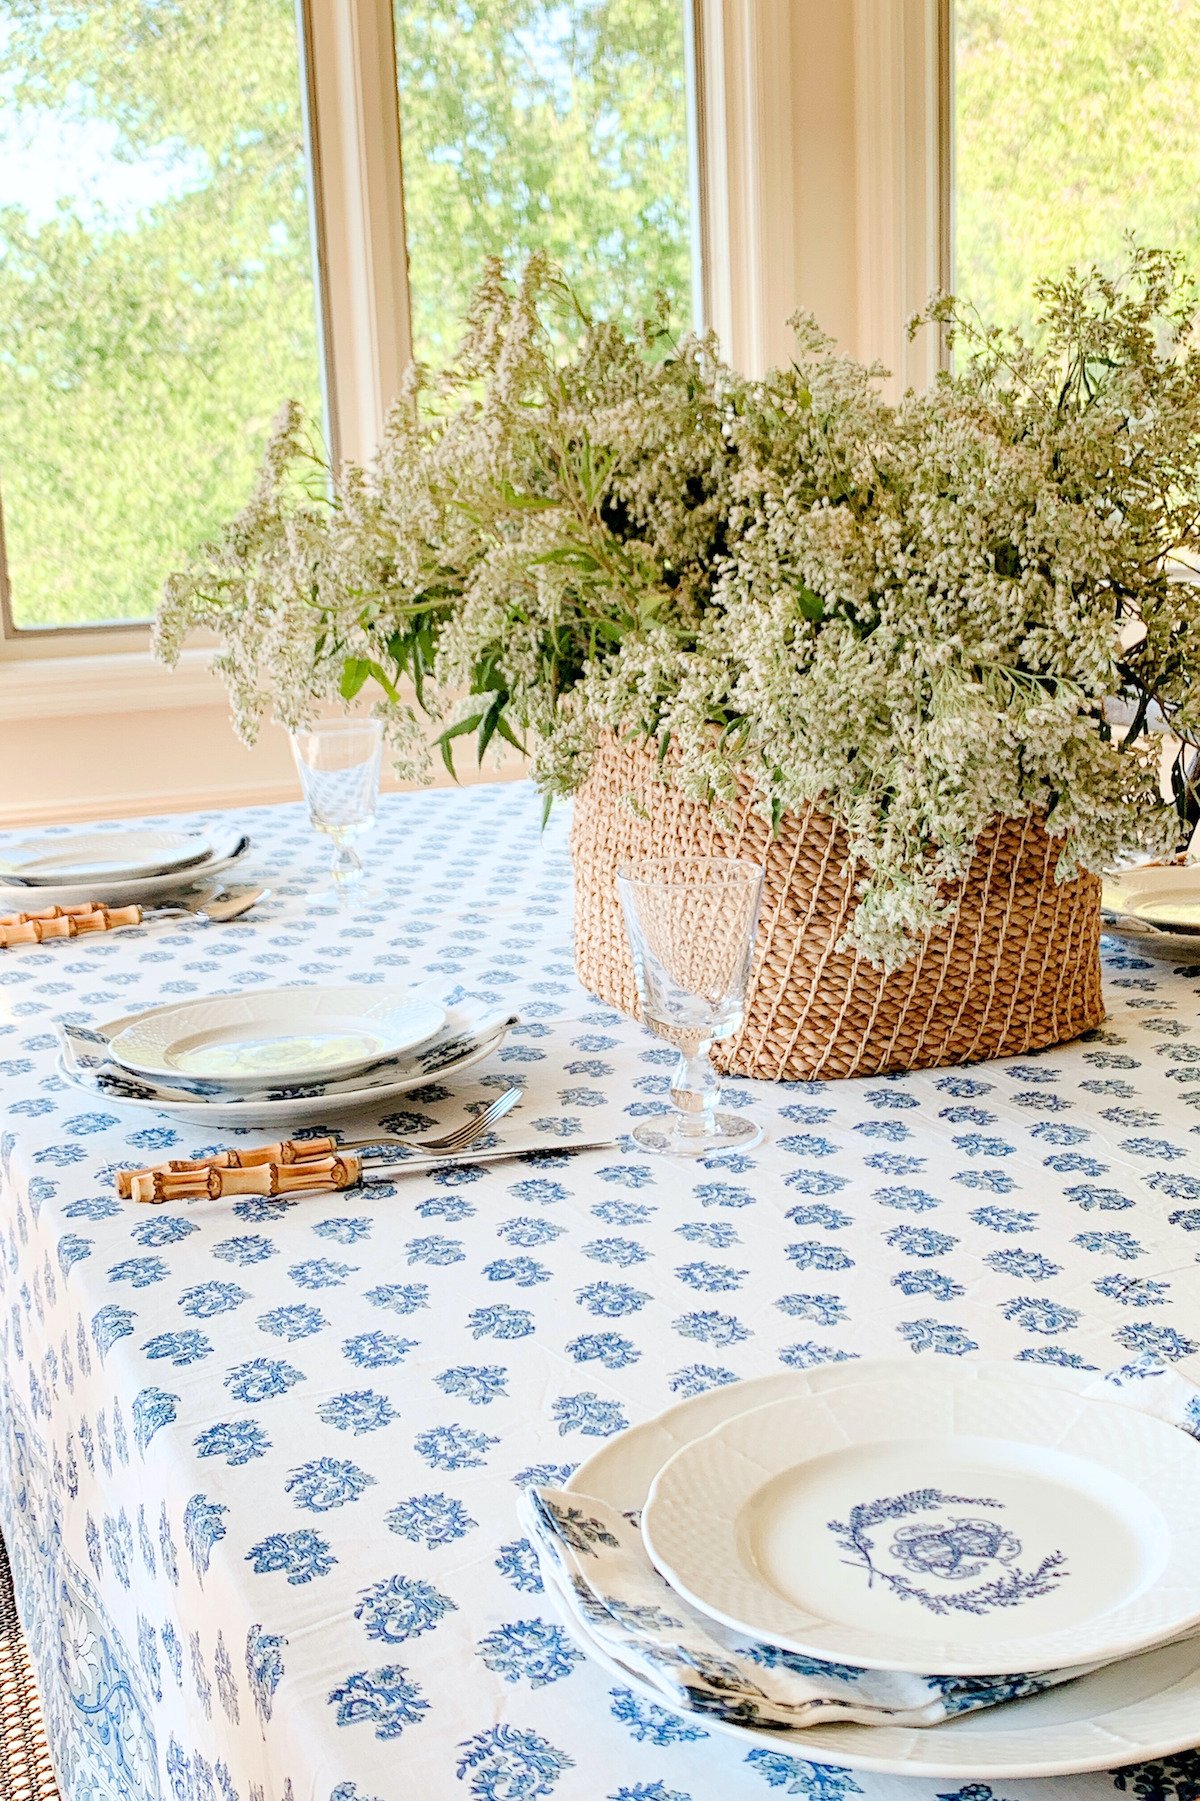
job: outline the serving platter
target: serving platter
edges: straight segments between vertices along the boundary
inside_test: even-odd
[[[819,1764],[956,1783],[1041,1778],[1111,1768],[1175,1754],[1193,1746],[1200,1735],[1200,1636],[1149,1651],[1061,1686],[957,1718],[934,1728],[817,1724],[795,1733],[769,1732],[706,1715],[705,1730]],[[593,1496],[626,1512],[639,1512],[665,1459],[724,1420],[773,1400],[833,1391],[897,1373],[896,1361],[864,1359],[823,1365],[808,1371],[784,1371],[707,1391],[612,1437],[576,1470],[566,1487],[575,1494]],[[1065,1395],[1084,1395],[1095,1388],[1095,1377],[1059,1367],[981,1363],[963,1367],[1004,1378],[1019,1391],[1054,1389]],[[660,1706],[668,1704],[593,1642],[585,1640],[590,1655],[614,1680]],[[564,1623],[579,1635],[579,1622],[564,1608]]]

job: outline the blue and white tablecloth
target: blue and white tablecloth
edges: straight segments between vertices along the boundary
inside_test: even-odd
[[[854,1355],[983,1356],[1102,1369],[1147,1353],[1200,1375],[1200,1038],[1196,979],[1111,949],[1105,1028],[1084,1042],[1023,1060],[881,1080],[771,1087],[731,1083],[767,1117],[767,1143],[705,1169],[615,1151],[433,1176],[285,1205],[253,1199],[145,1209],[114,1199],[114,1166],[206,1149],[198,1133],[139,1111],[97,1106],[54,1074],[54,1027],[184,995],[299,978],[374,983],[429,970],[520,1010],[524,1021],[485,1076],[528,1077],[569,1142],[615,1102],[629,1118],[663,1104],[673,1054],[581,992],[571,975],[565,818],[540,833],[540,803],[524,784],[389,798],[367,850],[393,897],[352,924],[303,900],[322,855],[295,808],[251,812],[252,872],[272,881],[280,898],[236,926],[155,928],[6,955],[0,965],[0,1077],[4,1097],[0,1261],[4,1401],[0,1510],[67,1801],[722,1801],[768,1794],[934,1801],[935,1784],[834,1771],[679,1720],[586,1664],[547,1605],[513,1506],[523,1484],[559,1481],[607,1435],[713,1383]],[[938,1801],[1080,1801],[1124,1790],[1154,1801],[1196,1801],[1200,1755],[1125,1773],[964,1789]]]

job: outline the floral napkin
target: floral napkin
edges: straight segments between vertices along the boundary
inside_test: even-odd
[[[58,1027],[63,1071],[71,1080],[109,1098],[180,1103],[219,1097],[222,1106],[308,1096],[316,1100],[390,1084],[407,1077],[433,1076],[469,1055],[498,1046],[519,1018],[464,1001],[448,1008],[446,1020],[438,1035],[412,1052],[381,1060],[351,1076],[320,1082],[242,1090],[235,1094],[213,1082],[177,1076],[170,1085],[134,1074],[112,1059],[107,1038],[90,1028],[64,1023]]]
[[[546,1488],[525,1491],[519,1506],[548,1591],[557,1598],[584,1647],[600,1650],[676,1708],[749,1726],[781,1731],[834,1722],[923,1727],[1070,1681],[1102,1666],[1096,1663],[1057,1671],[964,1678],[870,1670],[834,1664],[747,1639],[689,1605],[658,1572],[645,1549],[637,1521],[594,1497]],[[1150,1359],[1139,1359],[1110,1374],[1072,1384],[1073,1391],[1152,1412],[1200,1438],[1200,1389]]]

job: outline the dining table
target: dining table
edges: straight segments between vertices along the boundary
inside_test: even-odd
[[[621,1128],[668,1105],[673,1049],[578,986],[572,963],[569,813],[519,781],[386,795],[364,850],[369,890],[348,908],[321,896],[323,851],[295,805],[196,816],[251,835],[240,877],[271,885],[270,899],[229,925],[174,920],[0,953],[0,1519],[64,1801],[752,1801],[760,1795],[919,1801],[1085,1801],[1122,1791],[1145,1801],[1197,1801],[1200,1753],[1083,1775],[957,1785],[833,1766],[804,1756],[803,1734],[754,1746],[660,1704],[588,1659],[548,1601],[517,1507],[526,1487],[559,1484],[611,1435],[718,1384],[863,1356],[899,1360],[914,1382],[949,1358],[1111,1371],[1150,1361],[1200,1378],[1200,971],[1104,940],[1105,1023],[1076,1042],[996,1062],[851,1080],[725,1084],[766,1129],[760,1145],[698,1163],[638,1151]],[[56,1031],[171,1000],[288,983],[433,983],[519,1016],[500,1049],[463,1079],[463,1105],[516,1082],[548,1143],[513,1160],[442,1167],[343,1192],[133,1203],[115,1192],[117,1168],[215,1150],[240,1138],[82,1092],[59,1072]],[[393,1130],[423,1131],[437,1083],[384,1109]],[[350,1123],[315,1109],[312,1128]]]

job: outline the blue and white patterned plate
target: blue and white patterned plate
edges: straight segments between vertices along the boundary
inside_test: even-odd
[[[670,1459],[656,1478],[643,1517],[643,1532],[654,1563],[692,1604],[734,1629],[804,1655],[860,1667],[969,1676],[1054,1669],[1132,1654],[1200,1624],[1200,1520],[1193,1501],[1200,1484],[1200,1443],[1161,1420],[1106,1402],[1015,1385],[966,1365],[952,1371],[864,1383],[823,1396],[779,1401],[726,1422]]]
[[[755,1757],[788,1760],[785,1752],[804,1759],[804,1769],[848,1770],[970,1784],[1061,1776],[1172,1756],[1194,1745],[1200,1713],[1200,1636],[1145,1653],[1054,1689],[928,1728],[820,1723],[792,1736],[707,1716],[705,1728],[740,1741]],[[567,1485],[570,1491],[595,1496],[625,1512],[639,1512],[665,1459],[721,1422],[767,1402],[854,1387],[897,1370],[893,1360],[865,1359],[777,1373],[706,1391],[612,1437],[577,1468]],[[1101,1378],[1065,1367],[975,1364],[1020,1389],[1052,1388],[1070,1396],[1095,1392]],[[1150,1368],[1111,1391],[1130,1406],[1165,1404],[1159,1390],[1176,1382],[1160,1368]],[[647,1703],[664,1699],[592,1641],[586,1649],[608,1674]],[[578,1620],[567,1621],[578,1636]]]

